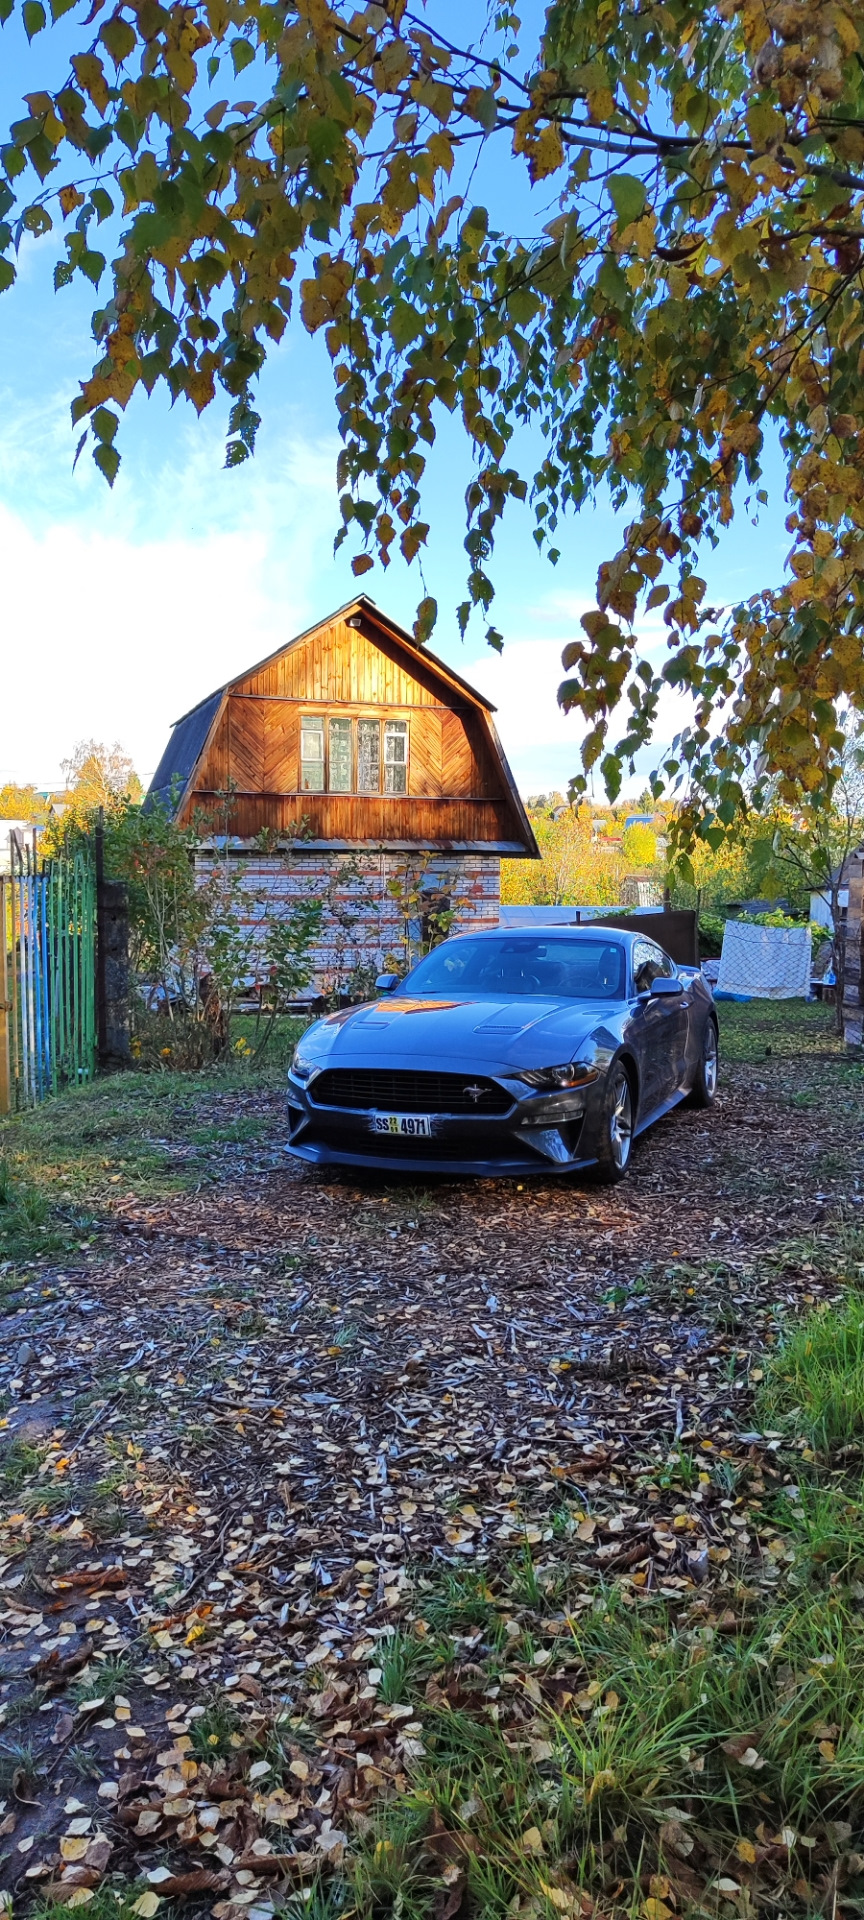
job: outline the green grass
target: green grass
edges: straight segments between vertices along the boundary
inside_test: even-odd
[[[366,1916],[394,1910],[390,1903],[401,1893],[403,1913],[430,1912],[434,1874],[428,1854],[430,1832],[437,1835],[435,1858],[462,1859],[473,1916],[520,1913],[525,1900],[536,1915],[556,1912],[550,1886],[574,1897],[584,1888],[596,1899],[613,1860],[614,1874],[638,1896],[640,1878],[667,1867],[667,1823],[683,1807],[693,1841],[693,1865],[708,1886],[743,1838],[755,1845],[759,1824],[823,1836],[828,1821],[845,1817],[864,1792],[864,1739],[859,1722],[864,1673],[864,1626],[854,1606],[835,1592],[765,1607],[735,1635],[717,1635],[710,1626],[679,1626],[663,1602],[632,1604],[610,1589],[573,1631],[568,1657],[582,1677],[576,1703],[543,1707],[521,1740],[476,1711],[422,1707],[427,1754],[414,1775],[410,1794],[382,1809],[351,1870],[358,1913]]]
[[[225,1063],[205,1072],[147,1074],[138,1070],[72,1089],[34,1109],[0,1120],[0,1261],[21,1261],[68,1252],[92,1236],[111,1201],[130,1192],[138,1199],[164,1198],[198,1186],[207,1169],[207,1148],[258,1143],[266,1134],[266,1117],[236,1111],[237,1098],[255,1084],[279,1083],[284,1069],[275,1060],[265,1070],[251,1069],[233,1054]],[[223,1118],[217,1105],[222,1094],[230,1104]],[[173,1147],[198,1149],[180,1158]]]
[[[117,1693],[123,1694],[132,1677],[133,1671],[132,1661],[129,1657],[121,1655],[111,1657],[103,1661],[91,1661],[83,1673],[75,1679],[71,1692],[77,1706],[89,1699],[97,1697],[111,1703]]]
[[[238,1716],[232,1706],[223,1697],[216,1695],[205,1703],[205,1711],[191,1722],[190,1730],[193,1751],[197,1759],[211,1761],[218,1756],[225,1757],[233,1750],[232,1737],[238,1730],[240,1724]]]
[[[553,1665],[540,1661],[541,1674],[565,1673],[538,1691],[536,1652],[548,1646],[543,1621],[562,1601],[557,1566],[524,1556],[499,1573],[460,1568],[417,1577],[417,1609],[437,1637],[436,1692],[425,1698],[430,1636],[401,1629],[389,1643],[384,1701],[411,1704],[423,1726],[424,1756],[415,1764],[408,1794],[380,1808],[349,1864],[350,1884],[359,1920],[397,1912],[422,1920],[439,1909],[443,1860],[465,1880],[465,1913],[475,1920],[581,1914],[583,1896],[635,1919],[653,1875],[675,1879],[683,1855],[701,1890],[693,1911],[716,1912],[724,1874],[739,1884],[755,1866],[750,1912],[777,1895],[758,1880],[757,1855],[765,1837],[789,1829],[819,1850],[820,1873],[832,1871],[864,1798],[864,1613],[864,1492],[859,1469],[841,1478],[833,1455],[859,1446],[864,1428],[864,1297],[855,1295],[784,1328],[760,1390],[758,1417],[809,1441],[795,1481],[789,1474],[761,1513],[760,1532],[773,1533],[760,1590],[733,1581],[706,1603],[693,1594],[686,1606],[598,1581],[593,1604],[557,1631]],[[810,1849],[795,1839],[785,1865],[793,1907],[813,1877]],[[689,1484],[698,1461],[679,1453],[669,1481]],[[500,1725],[489,1699],[508,1700],[507,1680],[516,1687]],[[471,1634],[470,1667],[460,1665],[456,1648]],[[534,1714],[517,1711],[523,1686],[534,1703]],[[861,1908],[861,1886],[855,1878],[853,1908]]]
[[[809,1055],[837,1054],[838,1062],[846,1060],[844,1042],[833,1031],[833,1009],[820,1002],[791,1001],[717,1002],[720,1026],[721,1061],[755,1064],[792,1061],[807,1067]],[[861,1075],[860,1064],[849,1062],[851,1071]]]
[[[864,1439],[864,1295],[850,1294],[841,1308],[817,1311],[784,1332],[778,1350],[768,1356],[756,1410],[764,1426],[791,1428],[808,1440],[812,1448],[829,1455],[847,1447],[860,1447]]]
[[[0,1500],[5,1501],[15,1497],[33,1477],[41,1463],[41,1455],[36,1449],[19,1439],[13,1439],[4,1443],[0,1452]]]
[[[88,1920],[135,1920],[133,1913],[134,1904],[149,1887],[147,1880],[131,1882],[112,1876],[95,1889],[86,1906]],[[68,1903],[47,1893],[40,1896],[32,1911],[38,1920],[68,1920]],[[164,1900],[159,1911],[166,1916],[171,1912]]]

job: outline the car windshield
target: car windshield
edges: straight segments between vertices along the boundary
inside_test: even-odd
[[[467,992],[511,996],[534,996],[611,1001],[623,997],[624,946],[601,938],[581,939],[562,937],[504,937],[462,938],[443,943],[425,958],[407,978],[402,991],[411,996],[441,995]]]

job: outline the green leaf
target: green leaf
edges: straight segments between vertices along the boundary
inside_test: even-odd
[[[607,255],[597,276],[597,286],[611,305],[622,308],[626,306],[631,296],[631,291],[624,272],[611,255]]]
[[[119,15],[115,15],[112,19],[106,22],[100,30],[99,38],[110,54],[116,65],[120,64],[134,48],[137,42],[137,36],[131,25]]]
[[[46,16],[44,7],[39,0],[24,0],[22,11],[22,16],[26,34],[30,42],[46,25]]]
[[[25,171],[27,163],[25,154],[14,143],[3,146],[1,156],[4,169],[9,179],[15,178]]]
[[[105,256],[94,250],[87,249],[82,253],[78,264],[80,269],[96,287],[106,266]]]
[[[231,44],[230,49],[235,75],[237,75],[255,60],[255,50],[248,40],[237,38]]]
[[[400,300],[396,302],[390,314],[389,325],[390,334],[397,348],[401,350],[411,341],[424,331],[424,317],[406,302]]]
[[[68,12],[75,3],[75,0],[50,0],[50,6],[52,19],[55,23]]]
[[[438,608],[436,599],[428,595],[419,604],[413,630],[414,637],[418,645],[425,645],[429,640],[437,618]]]
[[[92,425],[94,433],[102,444],[107,445],[113,442],[119,425],[119,418],[107,408],[103,406],[96,409],[92,417]]]
[[[13,262],[0,255],[0,292],[7,290],[15,282],[16,272]]]
[[[608,179],[606,183],[608,193],[614,207],[619,226],[623,228],[640,219],[644,211],[647,195],[645,184],[638,177],[627,174],[615,174]]]
[[[93,457],[95,463],[112,488],[120,465],[120,455],[112,445],[106,444],[101,444],[94,449]]]

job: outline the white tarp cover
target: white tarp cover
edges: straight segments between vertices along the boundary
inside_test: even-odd
[[[782,928],[726,921],[716,992],[743,996],[777,999],[808,996],[811,968],[811,936],[809,926]]]

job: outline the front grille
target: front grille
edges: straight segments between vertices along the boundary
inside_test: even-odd
[[[344,1068],[327,1070],[320,1074],[309,1087],[308,1096],[313,1104],[363,1111],[374,1110],[388,1112],[485,1116],[506,1114],[515,1103],[505,1089],[480,1075],[377,1069],[364,1070]]]

